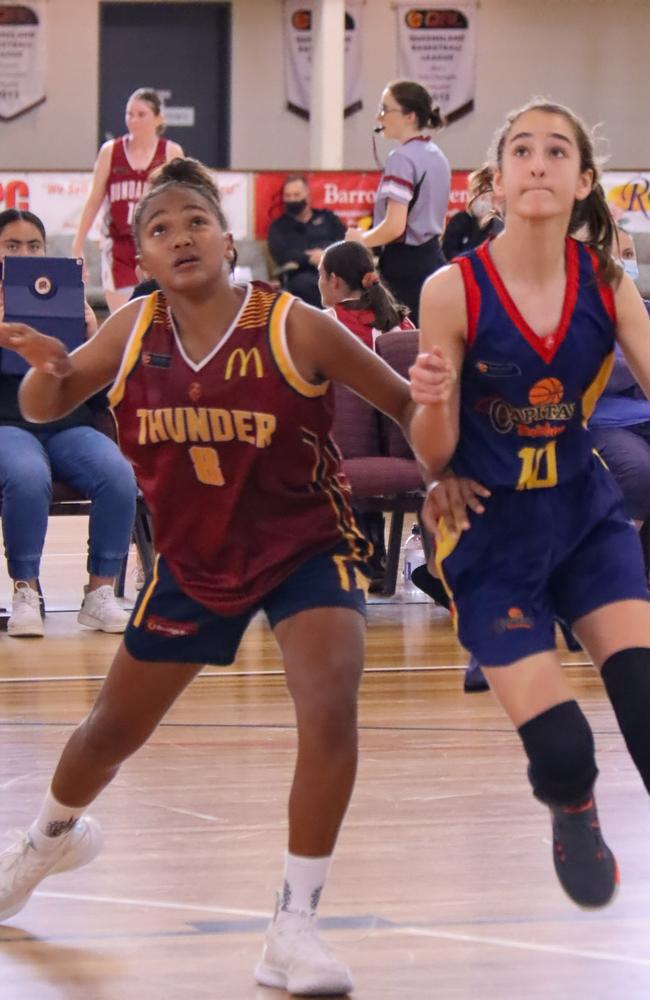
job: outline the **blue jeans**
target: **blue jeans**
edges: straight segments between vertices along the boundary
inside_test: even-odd
[[[58,431],[32,431],[12,426],[0,426],[0,489],[2,496],[2,520],[5,550],[9,574],[13,580],[38,578],[48,520],[53,480],[64,482],[90,500],[88,573],[104,577],[113,577],[118,574],[129,545],[134,520],[137,488],[132,468],[111,439],[92,427],[74,427]]]

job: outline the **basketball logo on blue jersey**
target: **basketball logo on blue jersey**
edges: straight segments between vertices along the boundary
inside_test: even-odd
[[[534,624],[532,617],[526,614],[521,608],[515,607],[510,607],[507,611],[506,615],[494,621],[494,627],[496,631],[501,633],[518,629],[529,629],[533,628]]]
[[[475,368],[479,373],[488,377],[498,378],[503,377],[513,377],[521,375],[521,368],[517,365],[513,363],[503,362],[491,362],[479,360],[475,364]]]
[[[493,428],[500,434],[507,434],[514,430],[521,437],[554,437],[563,434],[569,421],[573,418],[576,408],[576,403],[563,401],[564,387],[559,378],[547,377],[538,381],[530,388],[528,395],[530,406],[516,406],[499,397],[487,397],[477,402],[476,409],[480,412],[487,413]]]

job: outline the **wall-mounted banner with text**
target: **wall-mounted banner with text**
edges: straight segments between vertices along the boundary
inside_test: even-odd
[[[476,53],[476,25],[477,13],[475,0],[463,0],[457,3],[440,0],[423,4],[405,3],[401,0],[396,4],[398,52],[398,76],[419,81],[430,91],[434,106],[439,106],[449,123],[471,112],[474,106]]]
[[[46,49],[45,24],[46,5],[44,0],[32,0],[26,3],[0,3],[0,120],[9,121],[30,110],[45,100]]]
[[[288,110],[307,120],[310,116],[311,75],[312,69],[312,28],[315,4],[314,0],[284,0],[284,55]],[[363,0],[347,0],[345,7],[345,101],[344,114],[346,118],[361,108],[361,43]]]
[[[646,171],[631,172],[617,171],[605,171],[602,176],[602,182],[611,212],[618,224],[630,233],[650,233],[650,172]]]
[[[43,220],[48,236],[69,236],[71,240],[78,227],[82,211],[91,188],[92,172],[29,172],[0,172],[0,211],[9,208],[32,211]],[[222,172],[210,171],[219,188],[223,207],[231,231],[236,240],[249,236],[249,193],[252,175],[240,172]],[[88,235],[89,240],[99,241],[101,229],[101,211]]]

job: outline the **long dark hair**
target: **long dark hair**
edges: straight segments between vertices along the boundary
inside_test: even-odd
[[[46,242],[46,234],[44,225],[40,218],[33,213],[27,210],[19,210],[14,208],[10,208],[0,212],[0,235],[9,224],[14,222],[23,221],[31,224],[38,230],[42,237],[44,242]]]
[[[399,79],[387,84],[387,88],[405,113],[413,112],[416,116],[418,128],[438,129],[445,125],[445,120],[440,111],[439,107],[434,107],[429,93],[425,87],[416,81],[404,79]]]
[[[586,199],[575,201],[567,230],[569,235],[581,234],[580,238],[594,250],[598,260],[600,277],[607,284],[617,283],[620,279],[621,271],[613,260],[611,251],[614,235],[614,224],[600,179],[600,173],[595,153],[593,141],[586,126],[577,115],[567,107],[535,97],[528,104],[508,114],[504,124],[494,135],[486,163],[479,173],[480,179],[477,194],[490,189],[492,173],[497,166],[501,170],[506,139],[515,121],[524,113],[535,111],[562,116],[572,129],[580,155],[580,172],[592,170],[594,179],[592,189]]]
[[[408,307],[397,302],[389,290],[383,285],[375,268],[373,257],[369,249],[361,243],[341,241],[328,246],[322,257],[322,267],[328,277],[335,273],[353,291],[362,293],[357,301],[358,308],[372,311],[377,329],[385,332],[400,324],[409,312]]]

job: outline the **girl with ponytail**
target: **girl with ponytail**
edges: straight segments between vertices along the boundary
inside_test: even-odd
[[[381,333],[396,329],[415,329],[408,316],[408,307],[399,304],[381,280],[376,270],[371,252],[359,243],[341,241],[331,245],[325,250],[319,266],[319,288],[323,306],[373,350],[377,338]]]
[[[645,394],[650,396],[650,319],[632,280],[611,257],[613,224],[599,180],[592,139],[575,114],[561,105],[537,99],[511,114],[496,135],[482,189],[492,188],[504,214],[505,231],[428,280],[422,293],[421,354],[412,371],[413,399],[424,404],[423,386],[447,384],[449,396],[444,405],[420,405],[411,426],[414,448],[433,479],[449,465],[452,476],[430,490],[425,512],[438,537],[437,564],[456,608],[459,638],[478,662],[521,738],[534,795],[551,810],[554,868],[564,891],[581,907],[602,907],[612,899],[618,884],[617,863],[601,832],[593,794],[597,772],[592,731],[565,676],[556,647],[554,618],[566,621],[599,671],[633,761],[650,792],[650,603],[641,547],[613,477],[595,453],[587,422],[611,370],[617,341]]]
[[[418,326],[419,296],[425,279],[445,262],[440,243],[448,206],[451,172],[447,158],[427,132],[444,126],[444,120],[425,87],[416,81],[398,80],[387,85],[383,92],[376,119],[378,131],[386,138],[397,140],[400,144],[389,153],[378,189],[372,228],[366,232],[356,228],[348,229],[345,238],[380,252],[380,270],[382,277],[399,300],[407,305],[414,323]]]

